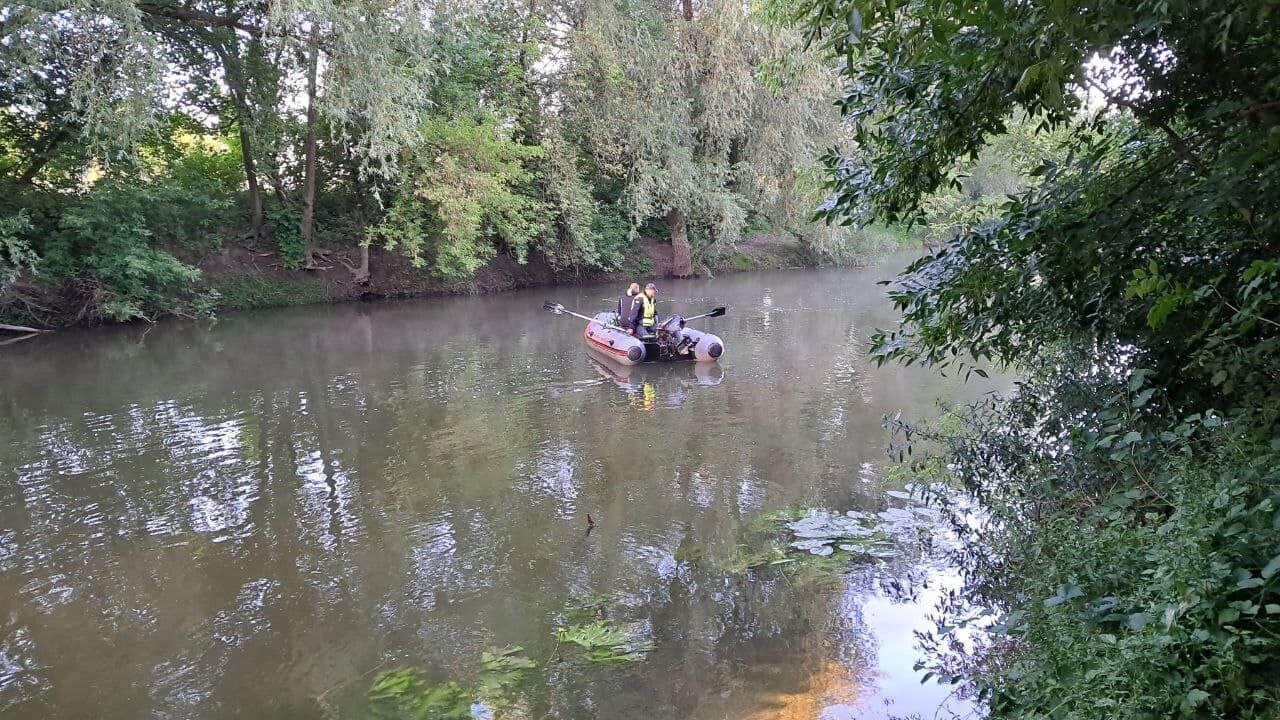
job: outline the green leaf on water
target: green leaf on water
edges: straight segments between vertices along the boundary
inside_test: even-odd
[[[591,662],[606,664],[629,663],[642,661],[654,647],[652,642],[634,636],[608,622],[599,621],[593,623],[557,629],[557,641],[563,644],[573,644],[583,649],[583,658]]]
[[[420,669],[412,668],[400,668],[381,673],[375,678],[367,694],[371,717],[376,718],[396,719],[401,718],[430,718],[434,720],[470,720],[474,694],[456,682],[448,682],[433,686],[426,682]]]

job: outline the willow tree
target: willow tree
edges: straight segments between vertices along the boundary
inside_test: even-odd
[[[428,43],[431,5],[420,0],[370,3],[161,0],[142,2],[111,0],[86,4],[70,2],[18,4],[4,14],[0,58],[6,70],[1,88],[5,122],[25,122],[32,129],[30,146],[18,150],[27,159],[18,179],[29,182],[67,139],[83,139],[87,154],[103,160],[125,159],[166,114],[179,109],[216,119],[225,109],[238,131],[248,193],[251,235],[265,231],[259,166],[266,156],[273,167],[278,146],[259,147],[257,128],[285,114],[298,74],[308,79],[307,138],[299,154],[314,159],[317,118],[323,118],[336,137],[350,146],[364,173],[383,178],[394,176],[399,148],[416,141],[428,81],[435,68]],[[304,183],[304,196],[314,197],[314,171]]]
[[[604,171],[624,180],[634,225],[657,217],[665,223],[673,249],[674,273],[690,275],[696,252],[714,244],[730,247],[736,242],[749,211],[761,200],[776,200],[795,179],[797,169],[813,161],[836,128],[836,118],[826,103],[835,93],[834,77],[813,57],[803,53],[798,38],[788,30],[770,24],[739,2],[683,3],[676,13],[667,6],[624,1],[590,5],[581,28],[572,34],[573,46],[564,95],[564,115],[580,145]],[[690,240],[691,226],[704,238],[695,250]]]
[[[322,125],[332,140],[343,145],[357,166],[357,180],[376,185],[393,183],[400,171],[399,162],[403,149],[422,143],[420,124],[431,105],[429,96],[432,80],[439,71],[439,58],[432,52],[431,3],[417,0],[383,3],[343,3],[320,0],[291,0],[272,5],[269,25],[293,47],[305,99],[301,155],[303,162],[299,235],[304,245],[302,266],[315,269],[314,217],[316,190],[318,182],[317,157]],[[368,242],[361,242],[361,267],[352,269],[359,282],[369,279]]]

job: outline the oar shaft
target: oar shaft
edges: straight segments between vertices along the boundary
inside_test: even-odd
[[[560,312],[578,318],[591,322],[596,322],[606,327],[624,332],[628,332],[627,330],[617,325],[598,321],[594,318],[590,317],[565,309],[561,308]]]

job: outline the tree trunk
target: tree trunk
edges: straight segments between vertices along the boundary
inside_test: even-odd
[[[244,114],[238,111],[237,121],[242,149],[242,156],[246,177],[249,197],[250,211],[251,233],[256,240],[264,237],[264,216],[260,185],[252,150],[252,142]]]
[[[692,0],[682,0],[681,4],[683,17],[687,21],[693,21],[693,11]]]
[[[370,279],[370,251],[369,242],[367,239],[360,244],[360,265],[354,276],[355,281],[359,284],[367,284]]]
[[[691,261],[691,249],[688,239],[686,219],[682,211],[676,208],[672,208],[667,212],[666,223],[672,246],[672,274],[678,277],[687,277],[692,274]]]
[[[307,88],[308,98],[306,117],[306,131],[304,145],[304,192],[300,228],[300,234],[305,244],[303,267],[309,269],[315,269],[313,237],[314,210],[316,186],[316,103],[317,89],[318,43],[314,26],[309,37]]]
[[[31,164],[21,175],[18,181],[22,185],[30,184],[38,174],[54,156],[54,151],[70,134],[66,127],[62,127],[47,138],[42,147],[34,156]]]
[[[252,135],[250,129],[252,121],[247,98],[243,70],[238,54],[239,48],[233,43],[231,48],[220,45],[213,46],[223,65],[225,81],[229,90],[235,112],[235,120],[239,133],[242,155],[249,197],[250,211],[251,234],[254,239],[262,239],[265,235],[264,217],[261,190],[253,150]]]

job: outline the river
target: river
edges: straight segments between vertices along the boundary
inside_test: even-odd
[[[561,287],[489,296],[296,308],[230,315],[210,327],[182,322],[64,332],[0,350],[0,716],[7,718],[267,718],[362,717],[369,684],[386,668],[415,667],[429,682],[470,682],[485,649],[517,645],[536,663],[510,716],[565,718],[934,718],[950,689],[918,683],[914,638],[946,573],[936,557],[914,546],[854,563],[822,582],[780,569],[727,570],[754,517],[786,508],[880,511],[893,506],[883,415],[934,416],[937,400],[969,399],[989,388],[916,368],[876,367],[865,356],[868,334],[896,317],[877,282],[902,265],[900,257],[877,269],[737,274],[717,279],[661,282],[660,313],[729,307],[728,316],[698,324],[724,338],[726,351],[718,365],[618,369],[594,363],[583,350],[580,322],[541,311],[546,298],[593,313],[621,288]],[[583,607],[653,644],[641,662],[585,663],[556,640]]]

